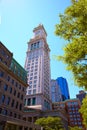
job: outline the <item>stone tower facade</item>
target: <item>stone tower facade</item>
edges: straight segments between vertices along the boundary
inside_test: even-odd
[[[49,47],[47,43],[47,34],[45,30],[43,25],[40,24],[38,27],[34,28],[33,33],[34,33],[34,37],[28,42],[28,49],[26,55],[25,68],[27,72],[27,77],[29,86],[28,87],[26,92],[25,105],[26,106],[30,107],[28,108],[33,108],[42,110],[46,110],[51,109],[51,105],[50,82],[50,51]]]

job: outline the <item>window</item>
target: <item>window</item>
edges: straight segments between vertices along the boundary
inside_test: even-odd
[[[4,50],[1,50],[1,53],[4,57],[5,55],[6,54]]]
[[[18,84],[17,81],[15,85],[17,88]]]
[[[32,99],[28,98],[27,103],[27,105],[31,105],[31,100]]]
[[[5,99],[5,95],[2,95],[2,103],[4,103]]]
[[[8,60],[10,58],[7,54],[6,57]]]
[[[7,81],[10,81],[10,76],[8,76],[7,79]]]
[[[32,81],[30,81],[29,84],[32,84]]]
[[[14,97],[16,94],[16,90],[14,90]]]
[[[37,66],[39,65],[35,65],[35,68],[39,67]]]
[[[4,72],[0,71],[0,77],[3,77],[4,76]]]
[[[12,84],[14,84],[14,80],[12,78]]]
[[[35,64],[38,64],[38,62],[35,62]]]
[[[7,110],[4,110],[3,113],[5,115],[7,115]]]
[[[34,79],[37,79],[37,76],[34,76]]]
[[[33,43],[31,46],[31,50],[33,50]]]
[[[16,110],[18,107],[18,102],[16,102]]]
[[[29,75],[32,76],[34,74],[32,73]]]
[[[14,107],[14,102],[15,102],[13,98],[11,105],[11,107]]]
[[[28,90],[28,94],[31,94],[31,90]]]
[[[37,48],[39,48],[39,40],[37,43]]]
[[[12,93],[12,87],[10,87],[9,90],[10,93]]]
[[[23,86],[22,91],[25,91],[25,88]]]
[[[0,61],[2,61],[2,58],[0,56]]]
[[[17,116],[16,112],[15,114],[14,112],[14,118],[18,117]]]
[[[33,94],[36,94],[36,89],[34,89],[33,92]]]
[[[10,97],[8,97],[6,103],[6,105],[9,105],[10,101]]]
[[[32,98],[32,105],[35,105],[36,103],[36,98],[34,98],[36,97]]]
[[[0,115],[2,112],[2,108],[0,108]]]
[[[33,69],[30,71],[33,72]]]
[[[37,73],[38,72],[33,73],[36,75]]]
[[[29,88],[30,90],[32,87],[32,85],[30,85]]]
[[[19,85],[19,89],[21,89],[21,85]]]
[[[19,98],[20,97],[20,93],[18,91],[17,97]]]
[[[12,116],[12,112],[10,112],[10,116]]]
[[[22,104],[20,104],[19,109],[20,110],[22,110]]]
[[[38,81],[36,80],[33,82],[36,83]]]
[[[37,69],[34,70],[37,71]]]
[[[36,88],[36,85],[34,85],[33,88]]]
[[[8,87],[8,85],[6,83],[4,86],[4,90],[7,91]]]
[[[32,78],[34,77],[30,77],[30,80],[34,79]]]
[[[36,43],[34,43],[34,50],[36,47]]]
[[[21,95],[21,99],[23,100],[23,95]]]

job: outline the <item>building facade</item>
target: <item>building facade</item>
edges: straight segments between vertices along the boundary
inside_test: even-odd
[[[54,117],[59,117],[61,119],[63,126],[64,129],[67,130],[68,130],[68,120],[67,115],[65,110],[51,110],[41,111],[43,110],[29,108],[26,106],[24,110],[25,112],[23,116],[25,121],[30,121],[28,122],[34,123],[37,119],[45,117],[45,118],[49,116]]]
[[[25,102],[25,106],[28,106],[30,108],[34,108],[44,110],[51,109],[51,104],[50,87],[50,51],[49,47],[47,43],[47,34],[43,26],[44,25],[39,25],[38,27],[34,28],[33,33],[34,31],[34,36],[28,43],[28,49],[26,55],[25,68],[27,72],[27,77],[29,86],[28,86],[26,94]]]
[[[85,91],[82,90],[78,92],[80,93],[76,95],[76,99],[77,97],[80,101],[82,105],[82,100],[84,99],[87,94]]]
[[[23,67],[14,59],[13,60],[13,55],[0,41],[0,130],[28,130],[34,128],[35,128],[34,124],[30,124],[29,122],[25,122],[23,119],[24,101],[25,92],[27,87],[27,74]]]
[[[60,88],[58,85],[56,80],[51,80],[50,87],[51,85],[51,98],[52,102],[58,102],[62,101],[62,97],[61,93]]]
[[[68,86],[67,80],[66,79],[62,77],[59,77],[55,80],[57,80],[58,85],[60,88],[62,97],[62,101],[65,101],[66,99],[70,99],[69,91]]]
[[[75,127],[73,126],[77,126],[84,129],[84,127],[82,123],[82,117],[80,113],[79,112],[80,106],[81,108],[81,104],[79,100],[80,99],[70,99],[65,101],[53,103],[52,106],[53,110],[65,110],[67,114],[68,122],[68,126]]]

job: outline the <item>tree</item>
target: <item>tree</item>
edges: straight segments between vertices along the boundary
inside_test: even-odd
[[[57,57],[64,62],[66,65],[67,63],[67,69],[71,71],[73,75],[76,85],[80,86],[78,87],[83,87],[86,91],[87,89],[87,0],[72,0],[71,3],[71,5],[65,10],[64,14],[60,14],[60,23],[56,25],[55,33],[56,35],[61,37],[68,41],[68,42],[64,48],[64,55],[62,56]]]
[[[83,119],[83,123],[86,127],[87,129],[87,96],[83,99],[82,104],[82,105],[79,111],[81,112]]]
[[[37,124],[44,128],[46,130],[61,130],[59,129],[63,130],[63,125],[61,119],[58,117],[46,117],[48,118],[43,117],[45,118],[40,118],[36,120],[35,124]]]
[[[83,130],[77,126],[73,127],[69,127],[69,130]]]
[[[82,128],[80,128],[77,126],[73,127],[68,128],[71,130],[82,130]]]

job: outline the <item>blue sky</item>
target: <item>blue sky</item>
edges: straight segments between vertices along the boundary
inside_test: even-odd
[[[45,28],[48,35],[47,37],[47,41],[51,50],[50,54],[51,64],[51,78],[54,79],[61,76],[67,79],[68,84],[71,98],[75,98],[75,96],[81,89],[74,85],[73,78],[70,72],[66,71],[66,67],[65,66],[62,62],[56,61],[53,57],[53,55],[61,55],[63,54],[63,50],[62,49],[67,42],[62,39],[54,34],[56,24],[59,23],[59,14],[64,12],[64,11],[70,4],[70,0],[42,0],[44,1],[38,0],[0,0],[0,41],[14,54],[14,58],[24,67],[25,60],[26,56],[27,47],[27,43],[29,40],[33,35],[33,28],[39,25],[39,24],[43,24]]]

